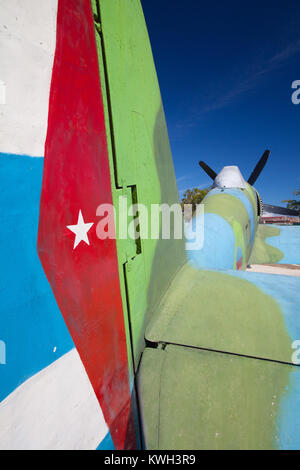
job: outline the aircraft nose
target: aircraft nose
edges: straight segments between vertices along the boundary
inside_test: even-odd
[[[245,189],[247,186],[247,184],[241,173],[239,168],[236,166],[225,166],[216,177],[214,182],[213,187],[224,188],[236,188]]]

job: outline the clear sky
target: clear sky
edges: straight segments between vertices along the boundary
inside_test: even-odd
[[[142,0],[163,100],[180,197],[186,188],[209,186],[211,181],[198,165],[198,160],[205,160],[217,173],[225,165],[238,165],[246,180],[263,152],[268,147],[272,154],[256,185],[265,203],[279,204],[284,199],[293,198],[292,192],[300,187],[300,105],[294,105],[291,100],[292,90],[291,85],[294,80],[300,80],[300,0],[271,1],[263,0],[224,1],[182,0]]]

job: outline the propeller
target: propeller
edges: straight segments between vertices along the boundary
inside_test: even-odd
[[[295,210],[282,207],[278,206],[271,205],[267,204],[263,204],[263,211],[272,214],[277,214],[291,216],[299,216],[299,212]]]
[[[265,151],[260,159],[257,164],[253,171],[248,180],[248,183],[253,186],[266,164],[270,154],[270,152],[269,150],[265,150]]]
[[[252,187],[260,175],[266,164],[268,160],[270,154],[270,150],[265,150],[263,154],[258,162],[255,167],[248,180],[248,182]],[[263,211],[272,214],[276,214],[290,216],[299,216],[299,212],[295,210],[277,206],[267,204],[263,204]],[[218,174],[203,161],[199,161],[200,166],[210,178],[214,181]]]
[[[213,181],[214,181],[217,175],[214,170],[213,170],[203,161],[199,161],[199,164],[200,166]]]

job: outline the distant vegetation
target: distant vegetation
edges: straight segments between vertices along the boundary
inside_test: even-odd
[[[295,210],[299,212],[300,215],[300,200],[293,199],[291,200],[285,200],[281,202],[286,203],[287,203],[287,208]],[[300,194],[300,188],[293,193],[295,196],[299,196]]]
[[[196,209],[196,205],[201,203],[201,202],[209,191],[209,188],[205,189],[194,188],[192,189],[187,189],[183,195],[181,202],[182,210],[184,206],[184,204],[192,204],[192,211],[194,215],[194,213]]]

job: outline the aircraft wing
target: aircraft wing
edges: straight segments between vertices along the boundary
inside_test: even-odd
[[[251,256],[249,262],[250,265],[255,264],[300,264],[300,230],[298,225],[292,226],[269,225],[259,224]]]
[[[300,400],[299,389],[300,370],[298,365],[300,337],[299,304],[299,281],[297,277],[283,276],[270,276],[258,273],[196,269],[187,264],[177,275],[146,328],[145,337],[149,342],[143,354],[138,379],[145,439],[148,449],[217,449],[300,448],[299,413]]]

